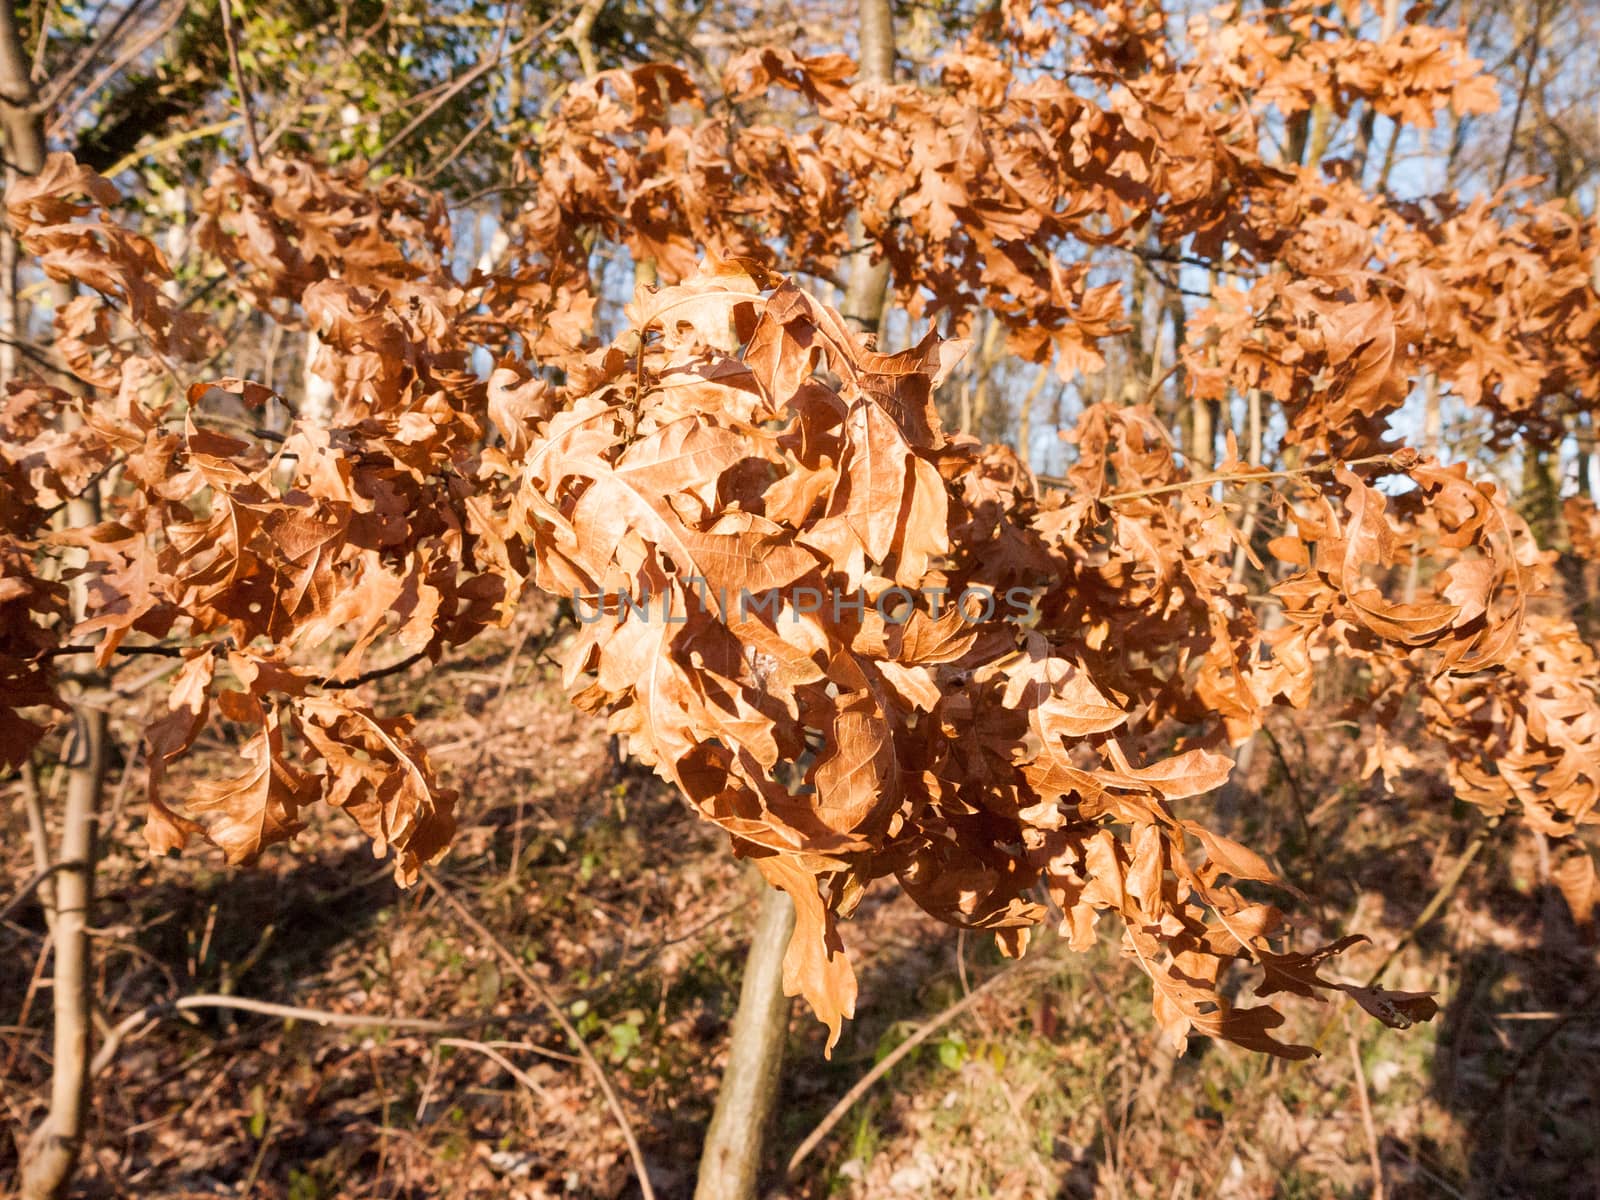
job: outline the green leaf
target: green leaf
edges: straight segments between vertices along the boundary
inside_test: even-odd
[[[939,1060],[943,1066],[952,1071],[959,1070],[966,1060],[966,1048],[959,1040],[947,1039],[938,1043],[937,1052]]]

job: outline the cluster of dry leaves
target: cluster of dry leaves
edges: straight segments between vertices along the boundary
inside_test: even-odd
[[[971,35],[930,64],[930,83],[850,84],[856,64],[841,54],[809,59],[784,49],[752,50],[729,63],[714,112],[686,72],[664,64],[604,73],[572,88],[546,133],[528,181],[536,190],[518,224],[518,296],[531,307],[585,316],[596,302],[588,250],[596,235],[651,263],[667,283],[689,277],[703,252],[835,281],[861,233],[885,261],[904,310],[961,334],[980,307],[1003,321],[1011,354],[1054,365],[1063,378],[1103,365],[1097,341],[1120,330],[1126,306],[1116,283],[1093,283],[1092,249],[1133,251],[1152,261],[1207,263],[1224,278],[1192,324],[1182,355],[1198,396],[1259,387],[1289,412],[1288,441],[1331,454],[1371,454],[1387,416],[1405,400],[1407,376],[1427,370],[1511,429],[1531,424],[1553,430],[1569,406],[1600,391],[1600,318],[1595,303],[1596,228],[1553,202],[1506,211],[1505,197],[1407,202],[1365,193],[1337,160],[1311,167],[1271,160],[1263,117],[1367,101],[1390,118],[1431,128],[1436,111],[1485,112],[1497,106],[1496,89],[1453,32],[1408,24],[1382,43],[1352,38],[1309,0],[1194,21],[1189,58],[1178,61],[1159,14],[1137,15],[1125,6],[997,5]]]
[[[77,382],[9,381],[0,417],[6,486],[0,516],[0,761],[21,763],[60,705],[54,662],[66,646],[93,644],[101,664],[155,642],[182,650],[164,715],[147,729],[151,848],[168,852],[199,834],[239,863],[292,836],[315,800],[345,809],[407,882],[450,842],[453,806],[404,716],[386,718],[349,696],[379,645],[432,655],[510,617],[530,581],[593,607],[566,655],[567,686],[797,903],[785,978],[837,1035],[856,993],[838,927],[874,880],[891,875],[928,912],[1020,951],[1040,921],[1085,948],[1106,916],[1151,979],[1160,1023],[1295,1057],[1270,1003],[1233,1003],[1223,976],[1238,961],[1260,969],[1255,996],[1341,989],[1394,1025],[1432,1014],[1431,999],[1332,982],[1320,972],[1353,938],[1305,954],[1279,950],[1282,915],[1238,883],[1281,884],[1260,855],[1206,827],[1204,803],[1272,705],[1307,706],[1318,666],[1343,657],[1365,665],[1372,771],[1404,770],[1408,750],[1384,739],[1385,715],[1419,694],[1462,796],[1495,813],[1514,808],[1559,843],[1560,878],[1577,913],[1595,904],[1594,868],[1572,835],[1593,816],[1600,776],[1595,656],[1561,612],[1551,564],[1496,487],[1385,442],[1388,420],[1422,372],[1523,426],[1600,391],[1594,233],[1553,208],[1397,204],[1261,157],[1256,110],[1369,100],[1410,121],[1493,98],[1452,36],[1413,25],[1381,45],[1332,40],[1308,4],[1191,31],[1207,52],[1176,64],[1155,26],[1112,5],[1093,12],[1012,3],[938,68],[941,87],[849,85],[853,63],[766,49],[729,67],[730,112],[798,105],[801,129],[699,113],[693,83],[672,66],[603,74],[570,92],[542,150],[536,197],[515,224],[505,266],[457,278],[442,201],[417,186],[281,160],[221,171],[206,195],[199,241],[249,302],[316,332],[333,414],[275,437],[229,415],[277,402],[261,384],[209,375],[218,336],[177,294],[157,247],[109,218],[116,190],[63,155],[6,196],[7,219],[47,274],[84,290],[57,314],[57,352]],[[1068,487],[1039,490],[1012,453],[943,430],[933,398],[964,347],[933,333],[898,355],[870,350],[835,311],[772,267],[827,277],[844,261],[850,210],[885,253],[904,305],[956,333],[979,304],[1002,317],[1014,352],[1070,372],[1095,368],[1124,303],[1071,248],[1153,245],[1209,257],[1234,278],[1192,322],[1184,357],[1196,395],[1257,388],[1281,405],[1304,465],[1286,473],[1229,460],[1219,473],[1260,490],[1293,530],[1271,543],[1279,624],[1262,621],[1233,561],[1257,554],[1220,489],[1194,479],[1148,408],[1095,405],[1082,415]],[[587,239],[597,232],[654,261],[666,285],[640,289],[617,344],[594,342]],[[242,729],[246,770],[177,803],[161,788],[165,769],[216,718]],[[94,487],[107,505],[100,525],[62,529],[62,503]],[[1066,73],[1031,70],[1065,32],[1082,53]],[[90,615],[73,629],[63,581],[86,577]],[[1027,594],[1026,615],[993,598]]]

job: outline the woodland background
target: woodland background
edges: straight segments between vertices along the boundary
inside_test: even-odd
[[[930,3],[740,4],[213,3],[7,3],[0,10],[0,77],[8,182],[56,178],[0,242],[0,376],[6,385],[6,591],[70,630],[68,599],[36,565],[39,529],[87,529],[65,497],[116,499],[111,459],[145,445],[129,335],[58,289],[64,276],[115,300],[138,335],[174,348],[202,316],[213,332],[171,354],[200,385],[164,414],[273,450],[304,428],[334,427],[362,388],[372,412],[411,375],[317,369],[359,342],[380,363],[459,353],[436,374],[451,397],[493,374],[512,429],[559,384],[493,355],[450,289],[480,272],[550,340],[531,355],[587,380],[573,345],[641,348],[635,290],[690,279],[705,250],[765,261],[867,329],[890,281],[878,348],[904,351],[934,329],[972,342],[930,399],[945,427],[996,445],[987,478],[1071,491],[1096,453],[1092,405],[1145,406],[1189,478],[1251,462],[1285,472],[1376,450],[1377,430],[1499,485],[1549,559],[1547,610],[1570,623],[1572,757],[1595,756],[1596,391],[1600,292],[1600,9],[1585,0],[1447,0],[1420,6],[1046,6]],[[425,791],[454,794],[454,837],[433,888],[396,886],[432,855],[433,830],[375,862],[370,827],[308,806],[293,846],[176,849],[186,826],[162,809],[147,841],[147,801],[222,797],[255,739],[271,742],[270,705],[184,725],[175,692],[212,658],[51,654],[85,638],[6,648],[7,719],[62,699],[3,776],[0,950],[0,1188],[19,1188],[25,1139],[50,1110],[52,937],[39,871],[66,841],[85,762],[83,708],[99,713],[98,891],[85,953],[100,1032],[124,1036],[94,1081],[76,1187],[85,1196],[635,1196],[639,1187],[618,1125],[535,992],[548,993],[613,1080],[660,1196],[689,1195],[761,891],[720,832],[570,700],[562,666],[582,633],[567,604],[532,591],[489,621],[462,587],[449,635],[331,621],[296,657],[388,721],[395,761],[426,769]],[[1106,931],[1082,954],[1048,931],[1013,968],[985,930],[953,930],[892,886],[869,891],[843,932],[862,986],[837,1046],[798,1003],[768,1162],[771,1194],[797,1196],[1570,1196],[1600,1194],[1600,968],[1592,928],[1592,765],[1566,825],[1498,818],[1540,800],[1473,801],[1461,745],[1434,737],[1415,691],[1381,692],[1377,666],[1339,659],[1298,708],[1240,715],[1201,689],[1211,716],[1251,724],[1245,737],[1195,741],[1236,761],[1206,802],[1209,828],[1259,850],[1306,898],[1286,901],[1299,947],[1365,932],[1336,973],[1437,996],[1433,1021],[1390,1030],[1346,1002],[1286,1004],[1281,1039],[1316,1045],[1321,1057],[1291,1062],[1197,1037],[1179,1054],[1152,1015],[1149,978]],[[1301,251],[1229,257],[1239,231],[1159,199],[1143,225],[1073,195],[1047,195],[1062,266],[1018,265],[1014,302],[988,299],[971,260],[941,259],[925,247],[1021,218],[981,204],[958,159],[918,158],[1002,88],[1070,74],[1083,94],[1114,108],[1123,78],[1159,79],[1190,60],[1219,65],[1201,107],[1255,121],[1260,162],[1353,187],[1436,235],[1451,286],[1513,309],[1363,403],[1321,407],[1242,369],[1251,335],[1228,323],[1262,279],[1327,279],[1340,231],[1312,222]],[[1251,557],[1293,524],[1254,487],[1222,491],[1246,547],[1218,549],[1219,586],[1263,601],[1287,573]],[[805,176],[830,155],[872,154],[920,182],[879,213]],[[158,250],[107,240],[103,263],[45,236],[47,205],[70,193]],[[855,1082],[925,1020],[966,1004],[858,1101],[796,1172],[782,1164]],[[928,107],[902,104],[904,159],[888,162],[855,81],[922,88]],[[163,998],[233,996],[372,1020],[353,1030],[225,1007],[138,1016]],[[740,150],[762,190],[731,185],[713,149],[665,129],[757,128]],[[1534,338],[1514,297],[1560,280],[1565,335]],[[301,229],[277,243],[242,198],[287,196]],[[69,429],[82,392],[104,397],[106,457]],[[1196,186],[1193,210],[1242,211],[1255,179]],[[369,333],[412,285],[415,345]],[[150,631],[92,602],[75,613],[81,630]],[[386,285],[374,306],[310,289],[343,278]],[[1021,65],[1001,82],[981,75],[983,44],[1005,45]],[[1407,29],[1455,29],[1475,69]],[[99,195],[45,152],[63,151],[116,186]],[[850,132],[811,158],[782,151],[833,125]],[[1419,570],[1390,562],[1390,582],[1412,598]],[[56,492],[23,484],[46,458]],[[1499,745],[1467,721],[1457,740]],[[1221,348],[1210,379],[1195,347]],[[1147,140],[1181,144],[1178,122]]]

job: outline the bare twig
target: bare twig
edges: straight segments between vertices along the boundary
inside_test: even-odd
[[[1216,261],[1174,251],[1158,251],[1136,246],[1120,245],[1115,248],[1147,261],[1194,266],[1214,271],[1222,265]],[[1227,269],[1236,272],[1237,268],[1231,265]]]
[[[426,658],[428,653],[424,649],[386,666],[372,669],[348,680],[327,682],[320,685],[326,690],[349,690],[402,672]],[[179,659],[198,647],[155,645],[151,646],[117,646],[112,653],[121,656],[149,656]],[[50,659],[98,652],[97,646],[71,645],[48,649],[39,658]]]
[[[1499,827],[1500,818],[1492,818],[1485,823],[1474,836],[1422,911],[1372,973],[1366,986],[1370,988],[1376,987],[1385,971],[1433,919],[1459,886],[1466,871]]]
[[[1522,116],[1537,63],[1540,56],[1544,22],[1544,5],[1538,2],[1535,6],[1534,22],[1526,64],[1519,87],[1505,149],[1496,180],[1495,189],[1497,193],[1504,187],[1514,154]]]
[[[304,1021],[326,1027],[410,1030],[417,1032],[447,1033],[458,1032],[481,1022],[477,1020],[457,1021],[333,1012],[221,994],[195,994],[147,1005],[119,1021],[107,1035],[91,1065],[91,1074],[98,1074],[114,1059],[121,1046],[135,1030],[160,1018],[198,1009],[220,1008]]]
[[[1355,1077],[1357,1098],[1368,1150],[1372,1174],[1371,1200],[1384,1200],[1385,1194],[1381,1152],[1369,1097],[1367,1084],[1358,1040],[1349,1019],[1348,1009],[1344,1009],[1344,1016],[1352,1065]]]
[[[54,874],[63,871],[80,869],[83,864],[72,862],[56,862],[37,872],[0,910],[0,922],[6,921],[31,896],[45,885]]]
[[[124,69],[168,33],[187,8],[184,0],[176,0],[156,23],[137,36],[127,39],[114,59],[70,102],[55,111],[51,119],[49,132],[54,136],[65,131],[69,121]],[[67,85],[56,85],[42,104],[47,112],[53,107],[55,99],[64,96]],[[140,6],[135,4],[129,6],[115,28],[108,32],[108,40],[115,37],[124,19]],[[106,172],[107,178],[111,177],[117,172]]]
[[[112,653],[124,656],[182,657],[188,648],[184,647],[156,645],[158,646],[118,646]],[[51,648],[43,653],[39,658],[48,659],[98,653],[99,647],[92,645],[70,645]]]
[[[582,1065],[582,1059],[576,1055],[563,1053],[528,1041],[495,1040],[495,1041],[470,1043],[472,1047],[481,1046],[497,1049],[512,1049],[528,1051],[541,1057],[572,1065]],[[440,1045],[469,1044],[465,1039],[440,1039]]]
[[[1397,942],[1385,955],[1370,975],[1365,985],[1366,990],[1378,988],[1385,972],[1400,955],[1431,922],[1460,885],[1468,868],[1499,828],[1501,818],[1495,817],[1487,821],[1474,836],[1423,909]],[[1325,1042],[1338,1018],[1330,1014],[1312,1044],[1320,1049]]]
[[[226,44],[235,90],[238,96],[245,135],[251,161],[259,165],[262,157],[257,129],[249,95],[240,64],[231,13],[232,0],[222,0],[219,7],[223,33]]]
[[[1469,1129],[1469,1141],[1476,1142],[1481,1125],[1490,1112],[1504,1112],[1503,1101],[1522,1071],[1546,1050],[1558,1035],[1575,1020],[1593,1020],[1595,1002],[1600,999],[1600,981],[1574,1002],[1570,1011],[1549,1026],[1535,1041],[1522,1051],[1500,1078],[1492,1095],[1479,1110]]]
[[[117,41],[126,23],[142,10],[146,0],[132,0],[118,15],[110,28],[104,31],[93,30],[94,40],[83,49],[74,62],[59,72],[37,102],[41,112],[48,112],[57,109],[57,103],[73,85],[81,74],[91,66],[105,49]],[[79,106],[75,103],[66,110],[66,116]],[[36,46],[36,59],[39,51]]]
[[[1036,965],[1033,959],[1010,965],[923,1024],[880,1061],[841,1098],[794,1152],[785,1171],[791,1178],[800,1165],[868,1090],[920,1044],[970,1009],[976,1003],[1025,971],[1029,965]]]
[[[425,870],[421,877],[462,923],[494,951],[501,960],[546,1009],[580,1057],[600,1090],[618,1125],[629,1151],[644,1200],[654,1200],[654,1193],[643,1154],[624,1109],[606,1073],[564,1011],[545,987],[536,980],[519,958],[478,919],[463,902],[453,895],[433,872]]]
[[[507,25],[503,23],[501,33],[493,47],[475,64],[441,91],[438,96],[372,155],[370,166],[375,167],[381,163],[422,125],[458,94],[505,59],[522,54],[538,43],[572,8],[571,2],[563,5],[544,22],[526,36],[509,46],[504,45]],[[514,6],[507,9],[507,20],[515,10]]]
[[[85,482],[82,489],[78,494],[69,496],[39,514],[37,521],[41,526],[52,519],[56,514],[82,502],[86,496],[90,495],[100,482],[124,463],[124,456],[120,453],[113,455],[111,461],[101,468]]]
[[[349,680],[331,682],[323,684],[324,690],[347,690],[400,673],[427,657],[427,652],[422,650],[386,667],[372,669]]]
[[[1286,479],[1330,473],[1342,467],[1351,468],[1362,466],[1388,464],[1399,470],[1399,461],[1394,454],[1380,454],[1357,459],[1333,461],[1300,468],[1271,471],[1249,464],[1236,471],[1215,473],[1172,484],[1111,494],[1099,498],[1100,503],[1107,504],[1199,488],[1208,488],[1217,483],[1252,484],[1268,479]],[[1069,481],[1057,477],[1037,476],[1038,481],[1056,486],[1069,486]]]
[[[1289,786],[1308,861],[1311,878],[1311,889],[1314,894],[1320,892],[1320,859],[1309,817],[1306,801],[1297,773],[1287,758],[1282,744],[1264,720],[1260,729],[1277,757]]]
[[[242,1187],[240,1194],[246,1196],[254,1194],[254,1187],[264,1163],[266,1154],[276,1133],[276,1128],[269,1119],[266,1123],[257,1152]],[[381,1177],[382,1163],[377,1174]]]
[[[417,177],[418,183],[429,183],[450,166],[493,123],[496,116],[492,113],[475,123],[472,127],[443,158]]]
[[[503,1055],[493,1045],[475,1040],[458,1038],[441,1038],[438,1045],[472,1050],[488,1058],[510,1074],[517,1082],[542,1099],[545,1095],[544,1089],[529,1075]]]
[[[233,116],[216,121],[188,128],[150,143],[142,143],[104,170],[102,174],[109,179],[113,179],[124,171],[167,150],[177,148],[227,131],[243,124],[243,117]],[[230,276],[222,275],[212,280],[208,286],[208,290]],[[184,303],[187,309],[193,300]]]
[[[32,343],[18,340],[8,336],[0,336],[0,344],[12,348],[17,352],[27,357],[43,369],[77,382],[77,375],[58,363]]]

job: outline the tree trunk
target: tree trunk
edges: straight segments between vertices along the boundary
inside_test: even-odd
[[[858,331],[875,336],[879,334],[889,278],[888,260],[880,255],[874,260],[873,247],[865,247],[852,256],[842,314]],[[890,0],[859,0],[859,33],[861,78],[864,83],[886,85],[893,83],[896,48]],[[851,246],[861,245],[865,240],[865,230],[858,213],[852,213],[846,225]]]
[[[23,173],[35,174],[42,168],[45,158],[45,143],[42,120],[35,107],[37,98],[31,75],[31,64],[16,24],[16,5],[0,5],[0,122],[7,148],[7,160]]]
[[[86,1119],[90,1061],[92,1056],[91,1027],[92,970],[88,930],[93,898],[96,823],[102,787],[106,726],[105,712],[80,704],[75,709],[66,765],[69,772],[61,838],[56,858],[53,990],[54,1015],[52,1081],[49,1114],[30,1137],[23,1159],[21,1196],[26,1200],[51,1200],[64,1194],[82,1147]]]
[[[788,1025],[789,1000],[783,993],[783,961],[796,919],[792,902],[784,891],[768,888],[750,948],[732,1030],[729,1055],[703,1150],[694,1200],[754,1200],[766,1125],[776,1098]],[[887,291],[888,265],[882,257],[874,263],[869,248],[853,256],[842,315],[861,331],[875,335],[880,329]],[[885,85],[893,81],[895,46],[890,0],[860,0],[860,55],[863,80]],[[860,218],[852,213],[850,224],[852,246],[862,241]]]
[[[50,1108],[45,1119],[31,1136],[22,1159],[22,1200],[51,1200],[64,1194],[81,1150],[85,1131],[92,1050],[92,959],[89,935],[97,857],[96,834],[104,775],[107,716],[101,700],[80,694],[72,706],[73,723],[62,765],[68,773],[60,841],[54,861],[59,876],[54,882],[54,915],[52,933],[53,1060]],[[97,484],[91,484],[88,493],[67,504],[67,526],[81,530],[99,522]],[[90,653],[69,658],[67,669],[82,678],[81,688],[98,692],[103,682]],[[72,615],[75,623],[85,618],[88,599],[85,581],[80,577],[72,584]]]
[[[1236,551],[1231,574],[1233,583],[1242,583],[1249,563],[1248,548],[1256,529],[1262,495],[1260,483],[1254,482],[1247,486],[1243,518],[1240,525],[1241,543]],[[1261,389],[1252,387],[1247,393],[1248,435],[1247,461],[1255,465],[1262,465],[1264,453],[1263,422]]]
[[[1422,380],[1424,399],[1424,419],[1421,451],[1426,458],[1436,457],[1440,451],[1442,432],[1442,410],[1437,376],[1429,371]],[[1414,603],[1420,584],[1421,555],[1414,555],[1408,567],[1404,596],[1405,603]]]
[[[68,774],[61,838],[55,860],[52,987],[54,1020],[51,1099],[48,1115],[28,1140],[21,1165],[22,1200],[53,1200],[64,1193],[80,1153],[84,1136],[91,1055],[92,969],[89,936],[96,855],[96,830],[104,770],[106,713],[98,701],[80,694],[73,706],[73,724],[63,761]],[[3,131],[8,169],[36,175],[45,164],[46,144],[29,60],[16,24],[16,6],[0,4],[0,127]],[[97,485],[91,484],[87,493],[66,505],[66,523],[72,528],[85,528],[99,521]],[[83,680],[80,687],[93,692],[102,684],[91,655],[79,655],[65,665]],[[14,291],[7,297],[5,337],[25,342]],[[87,599],[83,579],[73,583],[72,610],[75,623],[84,617]],[[14,287],[17,256],[14,244],[5,257],[7,291]],[[60,283],[51,290],[58,310],[73,298],[70,286]],[[12,370],[19,361],[15,350],[6,361]]]
[[[789,1021],[790,999],[783,994],[783,961],[795,923],[794,904],[785,891],[765,885],[766,891],[747,958],[738,1007],[733,1023],[728,1056],[715,1108],[704,1144],[694,1200],[751,1200],[756,1194],[765,1130],[777,1096]]]
[[[1041,366],[1033,382],[1020,400],[1017,427],[1017,453],[1023,467],[1032,470],[1031,445],[1033,411],[1046,381],[1050,374],[1050,368]]]
[[[1194,474],[1209,472],[1214,465],[1214,422],[1215,412],[1211,401],[1197,397],[1192,400],[1192,422],[1191,442],[1189,450],[1190,468]]]
[[[1522,449],[1522,494],[1519,498],[1518,507],[1541,548],[1554,544],[1560,513],[1559,487],[1552,453],[1526,444]]]
[[[1166,425],[1175,434],[1178,446],[1186,449],[1193,434],[1190,407],[1183,402],[1187,383],[1183,360],[1186,336],[1186,315],[1182,296],[1174,291],[1167,294],[1165,304],[1167,318],[1170,324],[1173,362],[1173,372],[1170,384],[1162,389],[1161,394],[1151,397],[1150,401]],[[1155,388],[1155,381],[1151,380],[1151,389]]]
[[[35,175],[42,167],[46,156],[42,124],[33,108],[36,100],[29,60],[16,25],[16,5],[0,3],[0,132],[5,150],[4,182],[8,187],[17,172]],[[18,249],[8,223],[0,219],[0,340],[0,381],[16,379],[22,359],[20,349],[26,334],[17,292]]]
[[[18,293],[17,263],[18,246],[6,222],[0,221],[0,384],[18,377],[21,358],[20,348],[25,339],[26,323]],[[9,188],[14,174],[7,168],[0,178],[0,185]]]
[[[971,372],[975,378],[974,399],[960,430],[983,440],[989,440],[990,415],[993,392],[993,373],[999,359],[1003,326],[997,318],[990,315],[984,319],[984,331],[975,355],[971,358]]]
[[[1596,454],[1596,432],[1593,417],[1585,412],[1574,416],[1574,435],[1577,447],[1577,454],[1575,468],[1578,493],[1592,501],[1596,498],[1593,477],[1593,470]]]

